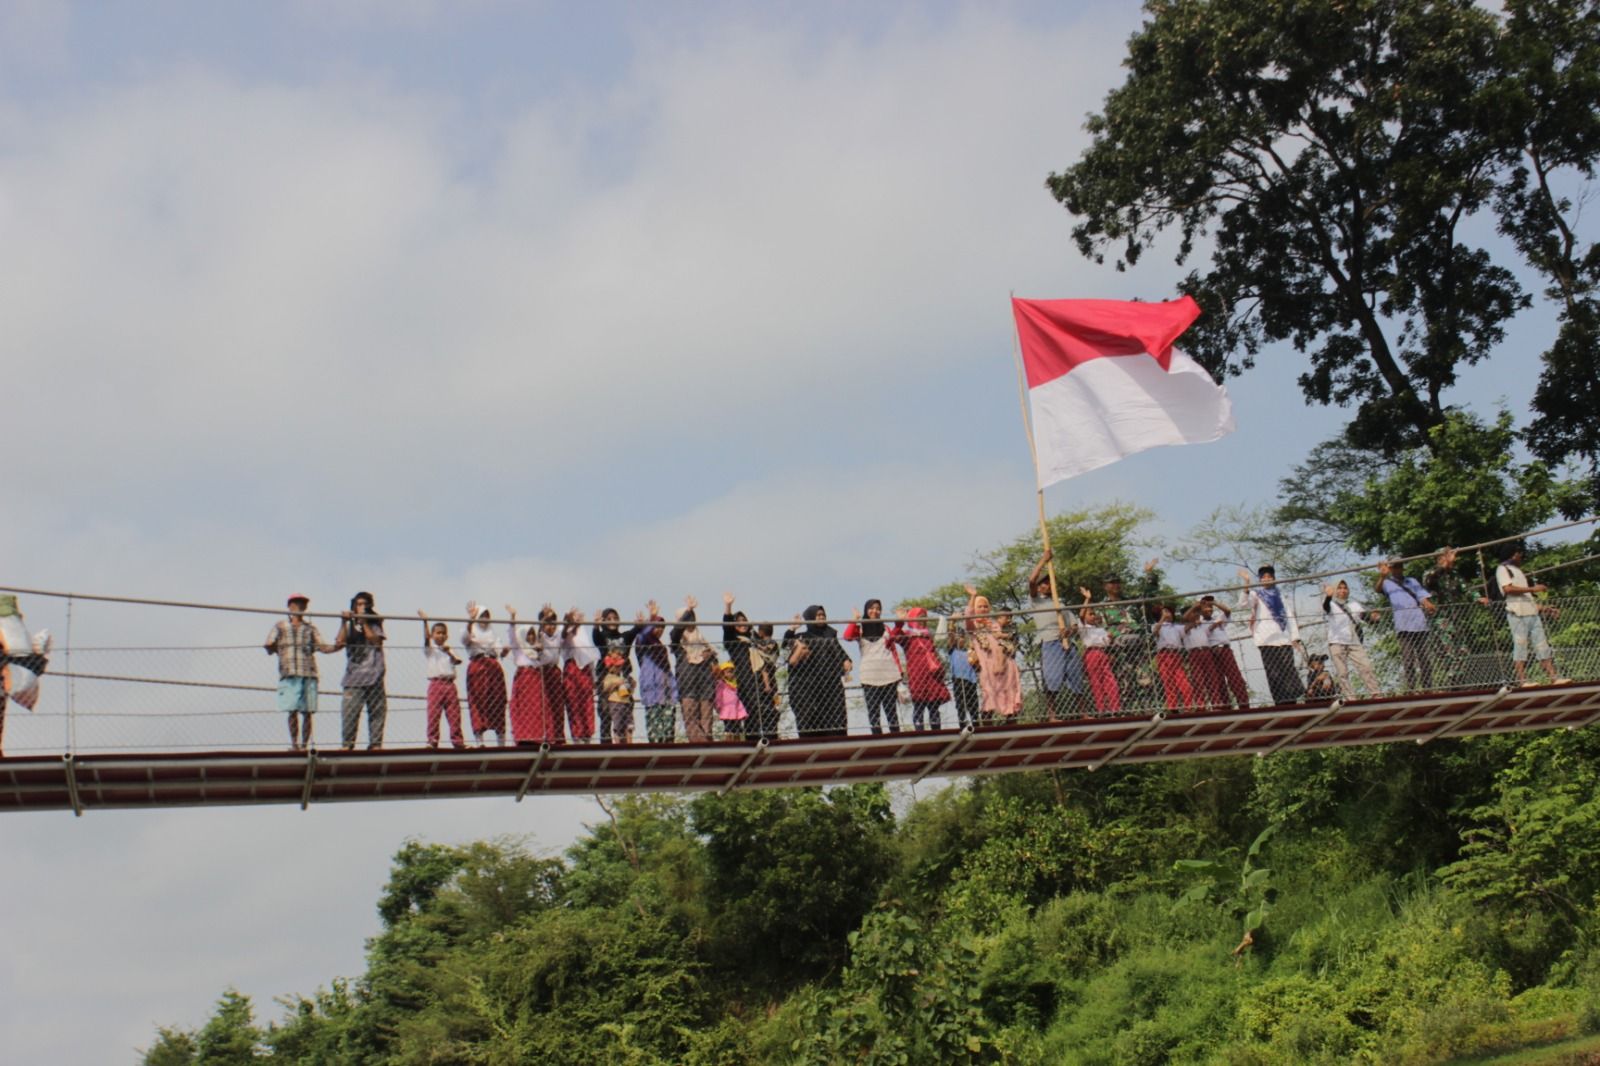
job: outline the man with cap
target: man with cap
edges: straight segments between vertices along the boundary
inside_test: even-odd
[[[1425,690],[1433,685],[1434,663],[1430,640],[1428,617],[1437,610],[1431,595],[1416,578],[1404,574],[1404,558],[1396,557],[1378,564],[1379,579],[1378,588],[1389,600],[1395,632],[1400,650],[1405,687],[1409,691]]]
[[[1148,602],[1135,605],[1118,604],[1126,596],[1121,575],[1113,570],[1103,579],[1104,593],[1098,612],[1111,641],[1110,658],[1124,708],[1151,709],[1160,705],[1161,699],[1152,665],[1153,653],[1150,628],[1147,621],[1150,600],[1159,594],[1161,578],[1158,570],[1159,560],[1152,558],[1144,564],[1141,586],[1134,597]]]
[[[1524,557],[1522,547],[1513,543],[1502,548],[1500,563],[1495,572],[1496,582],[1503,597],[1507,621],[1513,637],[1513,665],[1517,682],[1525,687],[1536,683],[1527,679],[1526,666],[1530,650],[1553,684],[1567,683],[1569,679],[1558,676],[1553,660],[1553,652],[1546,635],[1541,617],[1541,612],[1555,609],[1541,607],[1533,597],[1548,590],[1544,583],[1532,583],[1520,567]]]
[[[315,625],[303,618],[310,598],[301,592],[287,598],[288,620],[276,622],[263,646],[269,655],[276,654],[279,659],[278,707],[288,713],[288,727],[292,749],[299,751],[309,747],[312,734],[312,717],[316,710],[318,679],[315,653],[333,654],[340,650],[338,644],[325,644]]]
[[[1087,687],[1087,674],[1080,654],[1072,639],[1076,626],[1076,616],[1071,612],[1056,610],[1057,602],[1052,590],[1053,576],[1049,568],[1054,554],[1048,547],[1028,577],[1029,606],[1035,610],[1032,616],[1040,649],[1041,676],[1047,716],[1053,721],[1061,717],[1060,692],[1068,691],[1067,705],[1075,715],[1085,710],[1084,697]]]

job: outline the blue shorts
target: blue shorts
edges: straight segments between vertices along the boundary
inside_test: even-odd
[[[1508,614],[1507,618],[1513,638],[1513,661],[1526,663],[1529,659],[1530,643],[1532,646],[1532,656],[1535,661],[1543,661],[1552,658],[1552,653],[1542,621],[1537,614],[1522,616]]]
[[[284,677],[279,680],[277,692],[278,710],[292,713],[299,711],[309,714],[316,711],[318,692],[318,679],[311,677]]]
[[[1080,694],[1085,691],[1087,679],[1081,656],[1075,646],[1064,648],[1060,641],[1046,641],[1041,646],[1041,664],[1044,686],[1047,691],[1054,693],[1066,688],[1074,693]]]

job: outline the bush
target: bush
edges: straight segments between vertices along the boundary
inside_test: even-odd
[[[1203,1063],[1209,1060],[1212,1050],[1230,1039],[1242,971],[1231,963],[1226,948],[1216,943],[1202,943],[1179,947],[1152,947],[1130,953],[1067,989],[1069,1002],[1045,1037],[1047,1061],[1095,1066],[1108,1066]]]

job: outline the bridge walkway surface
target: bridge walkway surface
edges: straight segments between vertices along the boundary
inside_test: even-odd
[[[1003,724],[985,728],[758,742],[726,741],[706,744],[550,745],[453,750],[141,752],[19,756],[0,759],[0,811],[92,810],[267,804],[315,804],[499,796],[520,801],[528,796],[799,787],[1059,769],[1094,771],[1110,765],[1246,755],[1265,758],[1278,753],[1385,743],[1415,743],[1528,731],[1583,728],[1600,722],[1600,680],[1558,685],[1490,688],[1259,708],[1244,711],[1092,717],[1058,722]]]

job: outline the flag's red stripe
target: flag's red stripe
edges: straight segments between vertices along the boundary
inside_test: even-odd
[[[1060,377],[1087,360],[1104,356],[1146,354],[1154,356],[1164,369],[1169,368],[1172,344],[1199,315],[1199,306],[1186,295],[1178,300],[1158,303],[1100,300],[1036,300],[1012,299],[1028,386],[1032,388]]]

